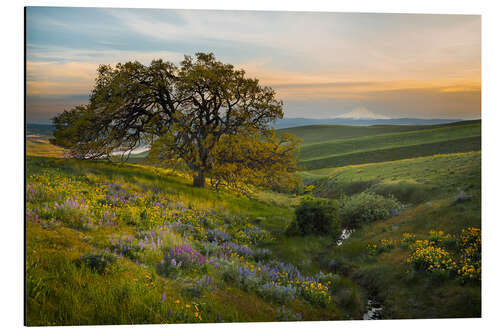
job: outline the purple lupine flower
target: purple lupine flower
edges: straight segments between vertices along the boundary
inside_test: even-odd
[[[166,294],[164,293],[162,293],[160,302],[164,302],[166,298]]]

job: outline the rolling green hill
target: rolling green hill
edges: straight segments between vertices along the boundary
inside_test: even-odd
[[[408,268],[408,252],[413,249],[404,245],[405,238],[432,240],[438,229],[446,239],[452,239],[469,228],[481,228],[481,151],[464,153],[452,153],[390,161],[304,171],[302,175],[305,185],[310,185],[315,196],[342,200],[364,193],[372,193],[388,197],[394,197],[405,205],[405,210],[392,218],[372,222],[355,231],[340,247],[332,247],[327,251],[313,253],[335,263],[337,270],[343,272],[367,289],[372,298],[383,304],[383,315],[392,318],[433,318],[445,316],[481,316],[481,284],[456,283],[446,274],[422,274]],[[372,247],[376,253],[374,257],[363,257],[367,246]],[[445,246],[442,240],[438,240],[440,246]]]
[[[289,133],[300,137],[303,141],[303,145],[314,144],[334,140],[360,137],[399,132],[415,131],[419,130],[445,127],[458,126],[476,123],[480,123],[480,121],[473,120],[475,121],[465,121],[447,124],[433,125],[384,125],[362,126],[328,125],[313,125],[281,129],[276,132],[281,133]]]
[[[306,161],[300,161],[298,166],[302,166],[309,170],[332,167],[389,161],[393,161],[398,160],[423,156],[431,156],[437,154],[455,153],[477,151],[481,150],[481,136],[454,140],[448,140],[429,143],[403,146],[391,148],[383,148],[366,151],[343,154]]]
[[[446,241],[459,239],[465,229],[481,227],[481,151],[449,153],[460,146],[480,150],[480,122],[398,131],[349,139],[330,140],[324,143],[345,150],[342,155],[307,161],[316,163],[335,158],[354,165],[302,171],[303,180],[315,196],[343,200],[363,192],[396,197],[402,204],[403,209],[390,218],[374,221],[359,228],[340,245],[328,235],[287,235],[286,230],[293,217],[293,210],[302,197],[257,190],[250,197],[228,190],[201,189],[190,186],[190,179],[179,172],[146,166],[32,156],[27,156],[26,191],[26,252],[28,325],[55,325],[257,321],[362,319],[370,299],[383,305],[382,318],[424,318],[479,317],[481,313],[481,278],[461,279],[456,270],[438,271],[415,270],[408,262],[413,248],[404,246],[403,241],[410,233],[414,240],[429,240],[435,230],[452,235]],[[179,267],[166,264],[163,259],[174,249],[184,249],[203,256],[208,261]],[[38,138],[29,138],[28,155],[52,155],[54,146]],[[272,280],[274,270],[281,279],[291,273],[301,276],[309,287],[298,292],[288,287],[297,280]],[[445,154],[404,158],[417,152],[428,154],[441,151]],[[352,153],[345,142],[350,140],[358,146]],[[102,269],[94,261],[109,258]],[[451,242],[448,251],[458,253]],[[264,272],[256,278],[252,272]]]
[[[444,154],[392,161],[313,170],[302,172],[303,180],[306,185],[315,184],[314,192],[319,196],[326,197],[337,197],[341,192],[349,195],[368,190],[380,191],[386,194],[394,195],[404,202],[416,203],[456,195],[460,190],[480,192],[481,176],[481,151],[464,153]]]
[[[338,126],[310,126],[283,130],[298,136],[304,140],[299,156],[299,164],[307,170],[397,160],[439,154],[477,151],[481,150],[481,121],[467,121],[443,125],[421,126],[376,126],[360,127]]]

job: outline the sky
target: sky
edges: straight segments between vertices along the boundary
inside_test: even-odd
[[[28,123],[50,123],[53,117],[64,110],[87,103],[98,65],[137,60],[146,65],[158,58],[178,63],[187,55],[193,55],[197,52],[213,52],[217,59],[243,69],[249,77],[258,78],[261,85],[273,87],[284,104],[284,117],[324,118],[364,116],[382,118],[433,118],[476,119],[481,117],[481,17],[477,15],[382,14],[354,13],[189,10],[44,7],[28,7],[26,15],[26,114]]]

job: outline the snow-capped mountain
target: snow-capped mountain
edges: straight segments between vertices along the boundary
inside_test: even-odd
[[[373,112],[365,107],[359,107],[347,113],[346,113],[332,117],[333,118],[346,118],[359,120],[360,119],[391,119],[390,117],[383,115],[377,114]]]

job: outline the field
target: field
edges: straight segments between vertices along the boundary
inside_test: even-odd
[[[481,313],[480,229],[481,225],[481,177],[480,122],[464,122],[450,125],[353,127],[345,126],[306,126],[287,130],[303,138],[301,162],[322,161],[312,168],[301,172],[305,194],[284,194],[256,189],[246,195],[234,191],[193,188],[186,174],[137,164],[117,164],[101,161],[78,161],[62,158],[63,151],[47,142],[48,137],[27,137],[26,220],[26,269],[27,325],[46,325],[325,320],[361,319],[480,317]],[[398,200],[402,208],[387,218],[375,220],[349,231],[350,235],[339,245],[331,237],[319,235],[297,236],[285,232],[294,218],[294,210],[304,196],[312,195],[344,202],[367,193]],[[440,259],[431,266],[425,261],[437,253]]]
[[[439,154],[476,151],[481,150],[481,132],[480,121],[469,121],[443,125],[423,126],[382,126],[352,127],[350,131],[348,126],[311,126],[281,130],[298,136],[304,139],[299,156],[300,165],[309,170],[350,165],[389,161]]]

